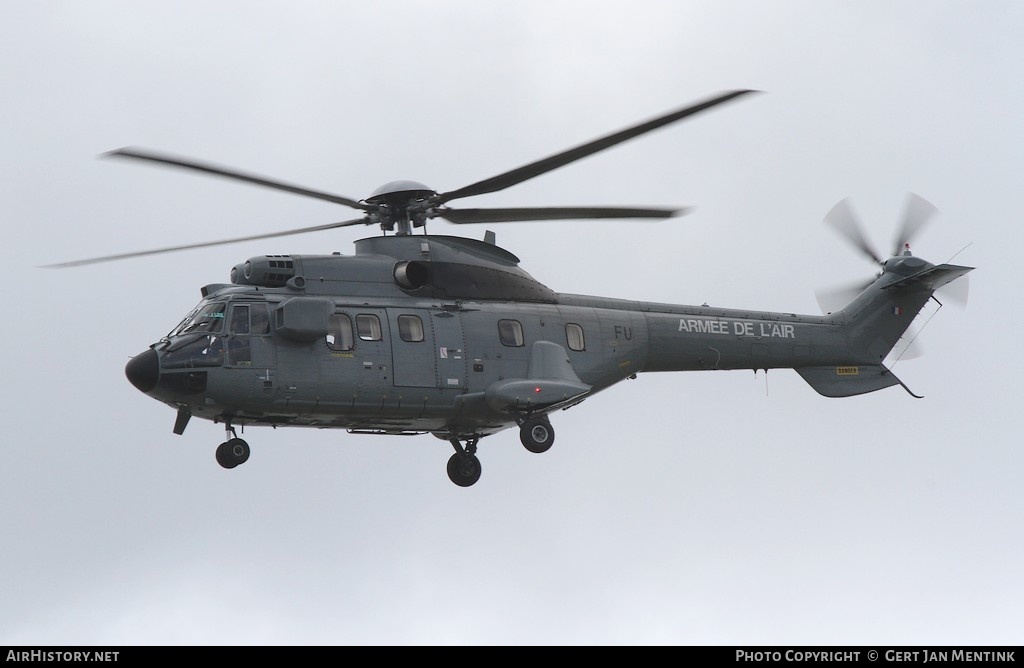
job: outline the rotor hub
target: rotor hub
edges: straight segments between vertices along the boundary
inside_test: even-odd
[[[372,203],[379,203],[386,202],[390,204],[395,200],[400,200],[406,202],[422,199],[426,199],[437,194],[434,190],[421,183],[407,180],[397,180],[385,184],[377,188],[365,201]]]
[[[396,234],[403,235],[411,234],[412,228],[423,227],[430,213],[430,200],[438,195],[435,191],[422,183],[406,180],[397,180],[385,184],[377,188],[365,202],[377,205],[376,211],[369,216],[372,223],[379,223],[382,230],[393,231],[397,223],[398,229]]]

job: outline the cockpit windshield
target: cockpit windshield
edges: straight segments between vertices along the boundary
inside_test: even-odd
[[[222,302],[201,302],[168,336],[170,337],[199,332],[212,333],[222,333],[224,326],[226,303]]]

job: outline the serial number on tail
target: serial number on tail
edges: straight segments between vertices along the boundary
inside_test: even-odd
[[[679,322],[678,331],[682,332],[750,337],[777,338],[796,338],[794,325],[774,323],[699,319],[692,318],[688,319],[682,318]]]

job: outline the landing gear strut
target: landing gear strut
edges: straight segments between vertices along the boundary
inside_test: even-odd
[[[522,443],[527,450],[533,453],[542,453],[548,451],[554,442],[554,431],[549,421],[546,416],[542,416],[525,420],[520,426],[520,438]]]
[[[448,439],[455,449],[455,453],[449,459],[447,465],[447,472],[450,479],[453,483],[461,487],[468,487],[476,483],[481,476],[482,468],[479,460],[476,456],[478,437],[468,438],[464,448],[458,438],[453,436]]]
[[[232,469],[246,462],[250,455],[250,449],[248,443],[237,436],[233,427],[228,423],[225,428],[228,439],[217,447],[216,452],[216,460],[224,469]]]

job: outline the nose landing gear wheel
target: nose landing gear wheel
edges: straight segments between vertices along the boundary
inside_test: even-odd
[[[447,472],[450,479],[453,483],[461,487],[468,487],[476,483],[481,476],[482,468],[479,460],[475,455],[463,452],[457,452],[450,457],[447,464]]]
[[[520,428],[520,438],[522,443],[527,450],[533,453],[542,453],[547,451],[552,445],[554,441],[554,431],[549,421],[543,418],[534,418],[523,423]]]
[[[226,469],[232,469],[248,460],[250,453],[249,445],[243,440],[239,438],[232,438],[218,446],[216,453],[216,459],[219,464]]]

